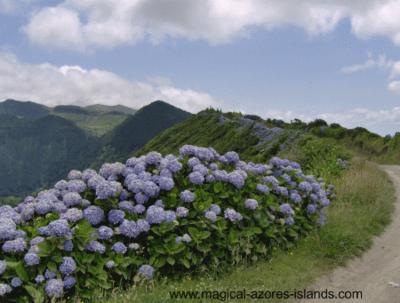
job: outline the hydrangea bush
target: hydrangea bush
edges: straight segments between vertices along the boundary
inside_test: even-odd
[[[276,247],[290,247],[297,239],[325,221],[324,209],[329,205],[333,187],[325,184],[323,180],[304,174],[299,164],[273,157],[267,165],[241,161],[236,151],[220,155],[214,149],[185,145],[180,150],[179,156],[169,155],[164,156],[154,151],[144,156],[131,158],[125,163],[104,164],[98,172],[91,169],[69,172],[67,180],[58,181],[52,189],[39,192],[35,197],[29,196],[14,208],[7,206],[0,207],[0,296],[10,302],[45,302],[55,298],[71,298],[75,296],[88,299],[101,290],[107,290],[120,285],[152,279],[156,275],[166,276],[208,268],[223,268],[245,260],[254,260],[266,256]]]

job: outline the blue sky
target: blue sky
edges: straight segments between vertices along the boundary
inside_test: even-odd
[[[96,0],[41,1],[37,0],[0,0],[0,99],[12,98],[37,101],[47,105],[66,104],[86,105],[95,103],[118,104],[139,107],[156,99],[163,99],[175,105],[194,112],[210,106],[288,120],[298,117],[305,120],[321,117],[331,122],[338,122],[350,127],[363,126],[382,134],[400,132],[400,60],[400,1],[379,1],[369,0],[348,2],[339,0],[326,1],[302,0],[295,2],[287,0],[210,0],[201,2],[190,0],[165,0],[163,8],[156,0]]]

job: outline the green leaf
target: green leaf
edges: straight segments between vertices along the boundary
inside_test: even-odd
[[[172,265],[172,267],[175,263],[175,259],[171,257],[168,257],[167,260],[168,264]]]
[[[44,293],[42,288],[40,288],[33,286],[29,285],[25,285],[24,287],[25,289],[33,299],[34,303],[43,303],[45,298]]]

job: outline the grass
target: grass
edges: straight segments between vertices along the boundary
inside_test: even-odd
[[[350,259],[359,255],[371,245],[373,237],[381,233],[390,220],[394,205],[394,189],[386,174],[379,170],[376,165],[365,161],[356,160],[337,182],[337,198],[329,208],[328,223],[321,229],[304,238],[290,251],[277,250],[269,260],[260,261],[252,265],[243,265],[227,272],[223,275],[216,276],[212,273],[194,278],[188,277],[182,280],[166,280],[154,282],[154,285],[136,286],[127,291],[117,290],[108,297],[95,301],[104,303],[161,302],[202,302],[185,299],[170,299],[169,291],[200,290],[239,290],[244,288],[248,291],[255,290],[282,290],[301,289],[310,285],[318,277],[345,263]],[[203,302],[212,302],[208,299]]]
[[[122,123],[122,122],[129,116],[125,114],[105,113],[80,114],[73,113],[53,113],[68,120],[73,121],[79,127],[86,131],[93,136],[100,137]]]

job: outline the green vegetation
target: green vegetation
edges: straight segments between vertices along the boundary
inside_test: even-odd
[[[102,140],[103,149],[96,163],[98,164],[109,161],[125,161],[131,153],[141,148],[154,137],[163,131],[185,120],[191,116],[191,114],[162,101],[156,101],[136,111],[136,114],[130,117],[117,127],[103,137]]]
[[[132,108],[121,105],[105,106],[107,105],[98,104],[93,105],[87,106],[84,108],[92,112],[101,112],[105,113],[114,112],[122,113],[130,115],[134,115],[137,111],[136,109],[132,109]]]
[[[22,123],[18,123],[13,127],[0,127],[0,168],[0,196],[21,195],[28,194],[65,176],[66,172],[75,167],[83,167],[90,164],[94,159],[98,147],[98,143],[95,138],[87,135],[83,130],[79,128],[71,122],[57,116],[49,115],[39,119]]]
[[[137,286],[126,292],[116,291],[110,298],[106,297],[100,302],[114,303],[147,302],[151,303],[164,302],[179,302],[179,300],[172,300],[169,295],[169,291],[199,290],[222,290],[233,289],[262,290],[297,289],[308,286],[318,277],[343,264],[351,258],[360,254],[371,245],[372,237],[379,234],[390,221],[390,216],[393,210],[394,190],[388,178],[376,165],[363,161],[354,161],[341,178],[336,179],[337,189],[337,198],[329,208],[327,224],[321,229],[313,233],[299,242],[297,246],[288,251],[276,250],[271,259],[251,264],[246,264],[230,270],[226,268],[226,273],[221,275],[210,271],[199,277],[188,276],[182,280],[165,280],[157,281],[155,285]],[[187,300],[181,302],[200,302]],[[205,300],[202,302],[214,302],[211,300]]]

